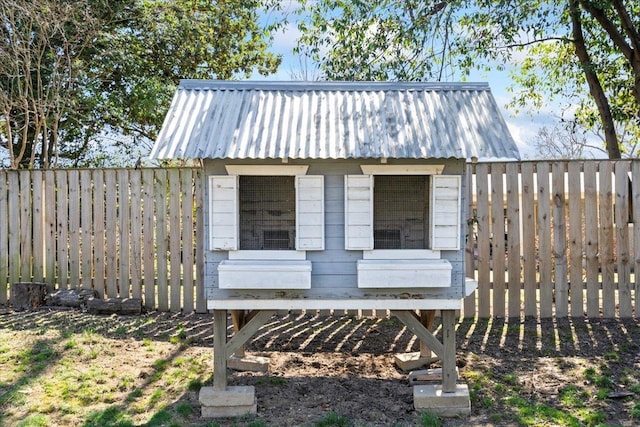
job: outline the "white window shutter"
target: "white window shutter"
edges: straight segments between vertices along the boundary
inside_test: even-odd
[[[461,176],[455,175],[433,175],[431,178],[431,187],[430,191],[431,197],[431,249],[436,250],[460,250],[460,238],[461,229],[460,225],[461,207]]]
[[[300,175],[296,177],[296,250],[324,250],[324,176]]]
[[[345,250],[372,250],[374,245],[373,238],[373,175],[347,175],[345,178]]]
[[[209,181],[209,198],[210,202],[209,207],[210,216],[209,233],[211,250],[227,251],[238,249],[238,223],[239,219],[238,204],[238,176],[231,175],[229,176],[210,176]]]

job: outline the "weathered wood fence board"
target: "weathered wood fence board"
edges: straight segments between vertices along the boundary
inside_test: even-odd
[[[486,318],[491,316],[491,270],[490,266],[491,258],[490,252],[491,244],[490,235],[491,237],[489,210],[489,201],[488,196],[489,187],[488,174],[489,168],[487,164],[479,164],[476,168],[476,181],[477,213],[476,217],[477,225],[477,273],[479,286],[477,291],[478,297],[478,316],[482,318]]]
[[[526,316],[537,316],[537,280],[536,276],[537,268],[536,245],[532,243],[536,241],[535,212],[535,201],[536,192],[534,184],[534,167],[533,163],[526,163],[522,165],[521,173],[522,177],[522,188],[521,192],[522,202],[522,241],[524,242],[522,251],[524,298],[524,312]]]
[[[560,317],[586,315],[591,318],[632,317],[639,314],[640,302],[636,297],[640,284],[640,230],[640,160],[592,160],[588,161],[545,161],[510,163],[469,164],[474,186],[472,208],[476,209],[476,227],[473,233],[475,276],[479,283],[477,294],[478,317],[521,316]],[[506,221],[506,251],[501,251],[505,243],[504,221]],[[506,199],[501,195],[506,182]],[[498,217],[503,210],[505,217]]]
[[[0,174],[0,243],[4,245],[8,240],[8,207],[7,203],[8,195],[6,190],[7,186],[7,178],[6,174]],[[8,262],[9,264],[9,255],[8,250],[0,251],[0,279],[7,277],[9,277]],[[0,304],[3,304],[7,302],[7,287],[0,284]]]
[[[640,161],[615,161],[601,160],[470,164],[467,182],[466,258],[468,275],[475,276],[479,284],[477,292],[465,300],[462,307],[464,316],[542,316],[630,317],[639,315],[640,301],[636,296],[640,286],[640,206]],[[24,281],[44,281],[50,290],[74,287],[92,288],[105,297],[142,297],[147,308],[168,311],[206,311],[202,256],[205,249],[204,238],[197,230],[203,222],[204,190],[200,169],[170,169],[112,170],[0,171],[0,244],[6,250],[0,251],[0,303],[7,303],[9,283]]]
[[[47,283],[49,291],[72,288],[93,288],[103,297],[144,297],[146,307],[165,310],[206,311],[203,286],[193,283],[198,277],[194,256],[194,237],[197,226],[193,219],[197,204],[195,189],[200,187],[201,172],[197,169],[176,169],[112,170],[0,171],[0,245],[6,249],[0,252],[0,303],[7,303],[10,283],[35,281]]]
[[[507,254],[519,253],[521,248],[520,229],[519,177],[518,172],[518,165],[514,163],[507,163],[506,168],[507,198],[506,222],[507,226],[506,230],[508,245]],[[511,317],[519,317],[522,309],[521,304],[521,256],[516,257],[510,256],[508,259],[508,315]]]
[[[571,317],[582,316],[584,312],[583,257],[583,219],[582,186],[578,185],[568,185],[569,231],[569,251],[570,257],[569,284],[569,288],[571,303]],[[581,178],[580,163],[571,161],[568,165],[568,183],[581,183]]]

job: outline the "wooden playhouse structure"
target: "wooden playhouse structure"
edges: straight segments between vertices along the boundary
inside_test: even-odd
[[[204,269],[208,306],[214,316],[214,383],[200,391],[203,417],[240,415],[257,411],[253,387],[227,386],[226,369],[234,354],[241,354],[244,343],[278,310],[355,309],[391,310],[420,340],[424,348],[435,353],[442,361],[442,384],[414,387],[414,406],[445,415],[469,413],[468,389],[457,381],[455,363],[455,311],[463,298],[475,290],[475,281],[465,278],[463,246],[466,214],[463,209],[465,163],[470,158],[517,159],[520,155],[486,83],[421,83],[210,81],[184,80],[179,86],[150,157],[157,159],[201,159],[205,178]],[[441,309],[442,335],[440,341],[429,331],[427,314]],[[227,339],[227,313],[231,309],[236,333]]]

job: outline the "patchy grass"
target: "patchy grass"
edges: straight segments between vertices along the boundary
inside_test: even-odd
[[[462,379],[469,387],[473,409],[470,418],[443,418],[413,410],[405,376],[389,365],[394,352],[415,350],[417,344],[398,322],[388,319],[366,321],[313,319],[306,331],[297,328],[307,319],[272,325],[276,333],[261,331],[252,351],[271,351],[273,371],[268,374],[238,373],[229,376],[232,384],[255,385],[259,404],[258,415],[236,419],[201,420],[197,392],[212,381],[211,323],[197,329],[186,316],[172,315],[137,317],[94,316],[71,312],[10,314],[0,317],[0,426],[42,426],[57,425],[126,427],[130,426],[253,427],[280,426],[293,414],[303,427],[342,426],[447,426],[481,425],[564,426],[633,425],[640,424],[640,354],[636,342],[640,342],[640,326],[634,323],[576,322],[569,327],[516,321],[510,324],[505,320],[461,322],[458,327],[458,362]],[[351,404],[359,399],[365,405]]]
[[[193,383],[203,384],[210,376],[212,354],[210,348],[201,347],[187,348],[168,341],[137,340],[128,336],[130,325],[107,325],[115,319],[108,317],[94,317],[92,326],[64,324],[49,328],[0,328],[0,425],[29,426],[69,425],[82,426],[153,426],[184,425],[187,418],[198,419],[191,404],[183,399],[196,401],[197,391],[188,386]],[[139,318],[132,323],[134,328],[142,327],[147,319]],[[21,343],[18,347],[6,343]],[[60,319],[64,321],[66,316],[60,314]]]

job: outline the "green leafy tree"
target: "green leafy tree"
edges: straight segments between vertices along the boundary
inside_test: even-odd
[[[6,149],[10,167],[17,168],[23,165],[34,165],[38,160],[44,166],[48,166],[51,158],[58,152],[60,128],[66,112],[72,107],[74,98],[78,93],[77,79],[81,73],[77,68],[77,58],[81,56],[97,33],[99,21],[91,12],[81,7],[79,1],[58,2],[45,0],[36,8],[32,2],[21,0],[0,0],[0,14],[3,18],[3,23],[0,27],[0,118],[1,128],[0,145]]]
[[[0,11],[5,20],[0,32],[2,39],[0,50],[0,144],[7,149],[11,167],[49,167],[61,164],[84,166],[91,164],[93,153],[101,150],[108,155],[114,151],[122,153],[149,148],[159,129],[176,86],[181,78],[234,78],[257,71],[265,75],[276,70],[281,58],[269,52],[270,32],[258,23],[259,9],[272,6],[262,1],[227,0],[214,2],[206,0],[39,0],[0,0]]]
[[[397,0],[353,1],[319,0],[306,4],[301,14],[301,31],[300,48],[310,52],[319,63],[326,78],[334,79],[351,78],[356,79],[443,80],[463,77],[473,68],[509,67],[513,69],[515,95],[512,106],[545,105],[554,99],[575,112],[576,119],[579,124],[601,135],[610,158],[621,158],[621,136],[618,129],[640,135],[640,2],[616,0],[496,0],[403,1]]]

